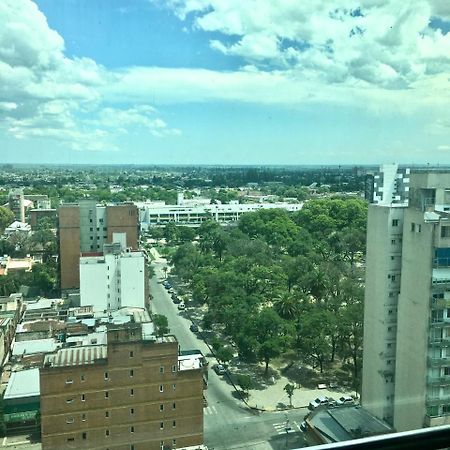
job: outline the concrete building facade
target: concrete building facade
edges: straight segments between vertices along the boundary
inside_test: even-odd
[[[124,248],[120,242],[110,245],[104,245],[104,256],[86,256],[80,258],[80,303],[81,307],[92,305],[95,312],[115,310],[125,307],[136,307],[145,309],[148,305],[148,278],[146,269],[145,258],[142,252]],[[124,233],[114,233],[113,241],[116,240],[118,234],[125,237]]]
[[[450,172],[432,171],[414,171],[410,173],[399,171],[397,167],[390,166],[384,171],[383,180],[388,186],[379,185],[373,192],[380,194],[375,203],[369,206],[367,241],[362,403],[371,413],[387,421],[400,431],[450,423]]]
[[[104,244],[112,243],[113,233],[126,233],[126,246],[134,250],[138,249],[138,212],[136,206],[131,203],[115,205],[98,206],[95,200],[81,200],[77,205],[72,204],[62,205],[58,211],[59,221],[58,232],[59,230],[61,287],[62,290],[79,288],[80,284],[79,271],[79,260],[81,255],[102,254]]]
[[[156,450],[177,448],[203,444],[203,392],[202,369],[200,364],[184,368],[178,363],[178,343],[173,335],[157,338],[146,333],[145,324],[129,323],[125,325],[110,325],[107,334],[107,345],[96,345],[65,348],[46,356],[40,375],[42,449],[47,450],[63,450],[67,449]]]

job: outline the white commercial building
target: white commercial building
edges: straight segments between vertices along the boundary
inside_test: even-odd
[[[148,295],[147,287],[148,281],[146,274],[145,258],[142,252],[126,248],[124,243],[125,235],[121,233],[114,233],[114,244],[104,245],[104,254],[100,256],[89,256],[80,258],[80,306],[93,306],[94,311],[113,311],[125,307],[131,307],[146,308],[146,302]]]
[[[367,235],[366,280],[364,321],[362,405],[375,415],[387,421],[399,432],[429,426],[450,424],[450,172],[435,170],[401,170],[396,166],[383,166],[381,172],[374,177],[374,202],[369,207]]]
[[[177,205],[167,205],[162,202],[134,202],[139,210],[139,218],[142,231],[153,226],[164,225],[170,222],[174,222],[180,225],[197,226],[206,220],[212,219],[220,223],[228,223],[237,221],[242,214],[250,212],[254,212],[263,209],[269,209],[280,208],[291,212],[298,211],[302,208],[303,203],[289,203],[285,202],[267,203],[262,202],[258,203],[245,203],[241,204],[236,200],[226,204],[211,204],[209,199],[197,199],[185,200],[179,193]]]

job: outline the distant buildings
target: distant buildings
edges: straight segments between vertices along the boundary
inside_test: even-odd
[[[95,200],[81,200],[78,204],[62,205],[59,209],[59,232],[61,287],[63,290],[79,288],[80,284],[79,271],[79,260],[81,255],[102,255],[104,244],[112,243],[113,233],[126,233],[126,246],[136,251],[138,247],[138,212],[136,206],[131,203],[116,205],[98,206]]]
[[[382,166],[381,172],[374,175],[373,202],[369,207],[367,235],[366,282],[364,321],[364,340],[362,394],[362,405],[376,416],[385,419],[399,431],[450,423],[450,172],[435,170],[401,170],[396,165]]]
[[[20,189],[14,189],[9,192],[8,201],[9,209],[13,212],[16,219],[21,222],[25,222],[25,209],[24,196],[23,189],[19,188]]]
[[[179,363],[178,352],[178,343],[173,335],[156,339],[149,324],[130,323],[123,325],[108,325],[107,344],[78,346],[59,349],[55,353],[46,355],[40,378],[42,441],[42,450],[87,449],[102,449],[110,448],[138,450],[160,450],[203,444],[203,402],[202,359],[193,355],[192,364]]]
[[[85,256],[80,258],[80,296],[81,306],[93,306],[94,311],[105,311],[116,310],[127,306],[144,308],[148,307],[148,276],[144,256],[142,252],[125,248],[126,235],[122,233],[113,233],[113,244],[103,244],[104,254],[100,256]]]
[[[262,202],[254,203],[239,203],[236,199],[226,204],[211,204],[210,199],[199,199],[185,200],[181,194],[178,195],[177,205],[165,205],[164,202],[135,202],[139,210],[139,217],[141,228],[145,230],[153,226],[161,226],[173,221],[179,225],[199,226],[203,221],[211,219],[221,223],[236,222],[243,213],[252,212],[263,209],[269,209],[280,208],[289,211],[299,211],[302,207],[304,203],[289,203],[285,202],[269,203]]]

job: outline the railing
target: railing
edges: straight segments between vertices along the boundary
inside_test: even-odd
[[[428,357],[429,365],[433,366],[431,367],[436,367],[446,365],[450,365],[450,357]]]
[[[450,385],[450,376],[444,377],[446,376],[442,377],[428,377],[427,382],[427,384],[432,385],[438,385],[443,386]]]

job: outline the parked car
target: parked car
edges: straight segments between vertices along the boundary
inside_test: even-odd
[[[215,371],[217,375],[222,375],[226,373],[226,371],[225,367],[221,364],[217,364],[213,366],[213,370]]]
[[[355,403],[354,399],[350,396],[344,395],[346,396],[341,396],[336,402],[336,403],[338,406],[347,405],[351,405]]]
[[[179,305],[178,303],[178,308],[180,311],[185,310],[185,305],[184,303],[180,303]]]
[[[175,304],[179,304],[181,303],[181,299],[175,295],[176,296],[172,296],[173,303]]]
[[[322,405],[326,405],[329,404],[330,400],[328,397],[324,396],[322,397],[318,397],[309,403],[308,408],[308,409],[313,410],[318,407]]]
[[[190,326],[190,330],[193,332],[198,332],[199,330],[198,326],[195,324],[191,324]]]
[[[306,421],[302,421],[300,427],[301,431],[305,432],[307,428],[306,425]]]

